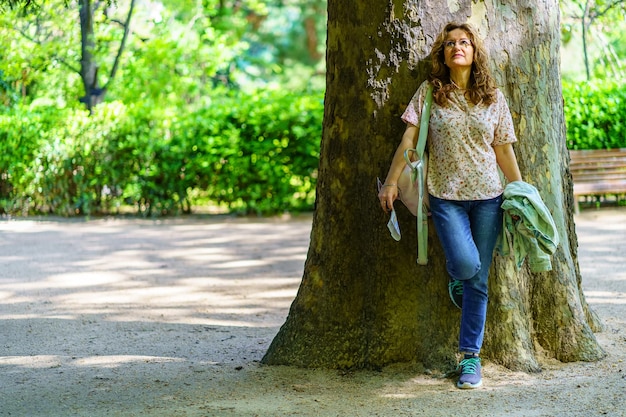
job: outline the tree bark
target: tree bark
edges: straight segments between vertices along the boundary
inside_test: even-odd
[[[81,100],[86,106],[90,113],[94,106],[101,102],[104,91],[99,87],[98,72],[98,66],[94,55],[96,46],[94,28],[94,6],[91,0],[79,0],[79,11],[81,34],[81,65],[80,74],[84,87],[85,95]]]
[[[263,359],[263,363],[332,368],[379,368],[395,362],[418,362],[428,368],[443,369],[456,363],[460,314],[448,299],[444,256],[431,223],[429,241],[429,265],[417,266],[415,220],[398,202],[396,206],[403,234],[400,244],[392,240],[386,228],[387,217],[377,203],[376,176],[384,176],[405,126],[399,116],[428,72],[427,58],[434,38],[448,21],[470,21],[478,28],[490,52],[496,81],[508,100],[519,140],[515,147],[524,179],[537,187],[554,216],[562,242],[553,259],[553,271],[533,274],[525,266],[518,272],[511,259],[496,256],[490,275],[490,299],[483,356],[515,370],[538,371],[542,355],[563,361],[596,360],[604,355],[592,332],[601,326],[585,302],[577,260],[577,244],[573,218],[572,180],[569,172],[559,68],[559,9],[557,0],[508,2],[458,0],[449,3],[430,0],[344,2],[328,0],[327,87],[316,206],[310,244],[302,282],[286,320]]]
[[[96,43],[94,27],[94,5],[92,0],[79,0],[79,13],[81,33],[81,62],[80,75],[83,83],[85,94],[80,100],[91,113],[94,107],[102,102],[107,91],[117,72],[122,54],[125,48],[130,31],[130,23],[133,13],[135,5],[135,0],[130,1],[129,9],[125,23],[123,36],[107,81],[104,87],[100,87],[100,81],[98,76],[99,66],[95,55]]]
[[[589,0],[587,0],[584,7],[583,14],[581,19],[582,39],[583,54],[586,74],[586,79],[590,82],[591,78],[590,66],[589,62],[587,41],[588,35],[588,29],[591,24],[589,14]]]

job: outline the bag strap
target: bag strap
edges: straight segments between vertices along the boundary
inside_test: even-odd
[[[416,146],[416,150],[420,160],[423,156],[425,149],[429,123],[432,102],[433,90],[433,85],[429,84],[426,94],[421,115],[419,134],[418,140]]]
[[[428,222],[427,209],[424,204],[424,188],[425,181],[424,162],[416,165],[416,168],[413,174],[417,177],[413,179],[418,183],[418,207],[416,219],[417,227],[417,253],[417,263],[421,265],[426,265],[428,261],[427,253],[428,249]],[[418,139],[415,150],[420,160],[423,161],[429,124],[432,101],[433,89],[433,85],[429,83],[422,109]]]

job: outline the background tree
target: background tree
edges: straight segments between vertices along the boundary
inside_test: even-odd
[[[302,35],[312,25],[302,23],[319,0],[295,1],[139,0],[133,12],[133,29],[113,83],[106,84],[104,100],[90,118],[76,98],[84,95],[84,86],[78,72],[81,54],[80,27],[75,13],[78,3],[61,0],[41,0],[26,9],[4,9],[0,16],[0,78],[0,178],[0,212],[73,215],[110,212],[120,206],[148,216],[185,213],[200,205],[241,212],[268,213],[311,209],[318,163],[323,91],[316,79],[323,70],[323,59],[313,59],[308,49],[316,41],[321,50],[323,33]],[[115,59],[123,33],[118,22],[125,21],[131,2],[127,0],[100,4],[94,13],[95,59],[104,75],[116,68]],[[289,36],[269,36],[272,30]],[[305,55],[291,52],[305,49]],[[279,40],[281,48],[272,48]]]
[[[604,356],[592,331],[601,327],[585,302],[577,260],[577,244],[572,215],[572,197],[559,74],[559,9],[556,0],[523,2],[461,1],[453,4],[431,0],[382,3],[372,0],[355,3],[330,0],[328,6],[327,86],[316,208],[302,283],[285,322],[262,361],[267,364],[286,364],[310,367],[353,368],[377,368],[394,362],[415,361],[429,367],[445,367],[455,363],[458,335],[459,312],[449,303],[443,253],[431,226],[428,267],[416,266],[414,221],[403,208],[398,207],[404,237],[399,245],[390,238],[385,226],[387,219],[377,204],[375,177],[385,174],[404,127],[399,117],[418,85],[427,77],[427,55],[435,36],[448,20],[472,21],[485,37],[498,84],[507,97],[520,141],[515,147],[524,179],[537,187],[553,213],[563,243],[553,257],[553,271],[534,275],[525,267],[518,273],[510,260],[496,257],[490,280],[490,302],[483,355],[512,369],[539,370],[539,358],[544,355],[563,361],[596,360]]]
[[[591,61],[590,56],[595,51],[601,64],[598,68],[608,69],[611,74],[618,78],[623,77],[621,62],[624,58],[623,31],[618,29],[626,24],[626,0],[565,0],[561,2],[564,17],[562,29],[563,33],[563,42],[566,46],[574,39],[579,39],[575,34],[578,27],[580,30],[580,45],[582,52],[585,72],[587,81],[592,79],[594,66]],[[612,42],[607,35],[615,37]],[[596,48],[591,47],[595,42]]]
[[[325,0],[299,0],[195,1],[123,0],[114,2],[87,0],[41,0],[34,3],[0,0],[0,40],[9,47],[0,52],[0,92],[10,90],[27,103],[38,98],[48,97],[60,104],[74,106],[73,100],[79,97],[90,108],[107,97],[109,101],[122,100],[127,103],[149,100],[162,104],[206,105],[206,96],[222,95],[224,90],[282,88],[300,89],[304,86],[323,88],[325,25]],[[10,93],[11,102],[18,101]]]
[[[109,86],[114,79],[120,64],[120,60],[126,44],[130,31],[130,26],[131,20],[135,6],[135,0],[131,0],[125,21],[114,20],[123,26],[123,33],[112,65],[105,85],[101,87],[101,85],[98,75],[100,67],[95,54],[97,49],[96,40],[97,38],[94,29],[94,21],[96,9],[98,5],[102,7],[104,4],[90,0],[78,0],[78,10],[80,19],[81,37],[81,48],[80,73],[84,88],[86,94],[80,99],[86,106],[90,113],[94,106],[102,102],[104,96]]]
[[[36,57],[45,57],[40,66],[54,65],[55,61],[71,72],[80,75],[84,93],[80,100],[90,112],[93,107],[101,102],[112,83],[119,68],[122,54],[125,48],[130,31],[130,23],[136,0],[130,0],[127,13],[122,19],[118,19],[116,8],[107,3],[90,0],[79,0],[75,2],[49,0],[45,5],[32,5],[6,12],[3,18],[8,27],[12,28],[14,33],[18,33],[29,42],[28,50],[37,49]],[[76,15],[72,15],[68,10],[75,10],[79,18],[79,33],[73,30]],[[101,79],[103,75],[103,67],[108,69],[108,76],[103,86]],[[95,28],[98,22],[104,33],[98,33]],[[112,26],[121,26],[122,30],[112,31]],[[79,52],[71,46],[80,46]],[[109,63],[107,59],[110,53],[112,58]]]

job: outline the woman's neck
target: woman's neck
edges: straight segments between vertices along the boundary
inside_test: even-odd
[[[464,69],[451,70],[450,75],[450,79],[453,84],[458,88],[464,90],[469,87],[469,81],[470,77],[471,69],[467,68],[462,68]]]

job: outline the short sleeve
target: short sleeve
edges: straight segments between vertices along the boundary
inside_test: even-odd
[[[505,145],[504,144],[517,142],[517,140],[511,114],[506,99],[501,91],[497,89],[497,102],[498,122],[494,132],[494,139],[491,146]]]
[[[410,124],[415,126],[419,126],[421,115],[422,110],[428,85],[428,81],[424,81],[417,90],[413,96],[409,104],[402,115],[401,118],[405,123]]]

